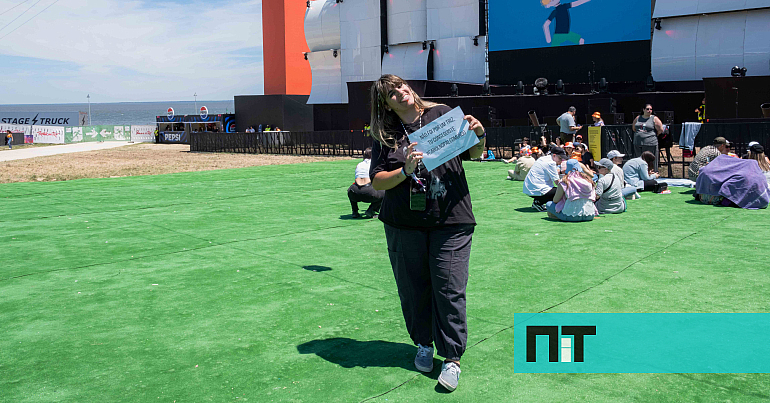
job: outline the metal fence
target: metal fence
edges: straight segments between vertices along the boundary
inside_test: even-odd
[[[365,148],[371,146],[372,140],[361,131],[319,131],[315,132],[268,132],[246,133],[191,133],[190,145],[191,151],[208,152],[251,153],[274,154],[307,155],[350,156],[361,156]]]
[[[275,154],[346,156],[357,157],[362,155],[364,148],[371,147],[373,140],[361,130],[353,131],[277,132],[247,133],[190,133],[191,151],[206,152],[255,153]],[[712,144],[714,138],[721,136],[726,138],[734,144],[733,149],[740,156],[746,151],[749,141],[757,141],[767,149],[770,145],[770,121],[766,122],[736,123],[708,123],[703,125],[700,132],[695,139],[695,147],[702,147]],[[559,134],[559,126],[549,126],[543,129],[531,126],[514,126],[516,127],[487,128],[487,148],[493,151],[497,158],[509,158],[513,156],[522,140],[526,137],[532,140],[544,135],[549,141]],[[633,145],[634,132],[631,125],[603,126],[601,140],[602,148],[600,152],[592,151],[596,159],[606,155],[609,150],[618,150],[629,158],[636,157]],[[669,177],[684,175],[685,166],[691,162],[691,158],[681,156],[673,157],[669,151],[668,155],[661,154],[660,167],[661,173],[666,173],[662,168],[667,167]],[[682,126],[678,124],[669,126],[674,144],[678,144]],[[681,170],[671,170],[675,164],[681,164]],[[580,132],[586,140],[588,136],[585,128]]]

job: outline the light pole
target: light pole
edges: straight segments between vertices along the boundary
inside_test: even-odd
[[[89,119],[89,126],[93,125],[92,124],[91,117],[90,98],[90,94],[88,94],[87,97],[88,101]]]
[[[194,95],[195,101],[195,113],[193,114],[197,114],[198,113],[197,104],[197,93],[196,91]]]

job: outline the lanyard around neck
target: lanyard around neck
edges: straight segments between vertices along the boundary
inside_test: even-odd
[[[419,128],[418,130],[422,128],[422,124],[421,119],[423,112],[421,109],[419,116]],[[403,121],[401,121],[402,128],[404,131],[407,137],[407,139],[409,134],[407,131],[403,123]]]

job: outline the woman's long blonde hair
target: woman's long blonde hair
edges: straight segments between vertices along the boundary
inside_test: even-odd
[[[388,92],[393,89],[405,85],[409,88],[414,99],[415,105],[420,109],[424,111],[440,104],[421,99],[408,84],[406,81],[399,77],[391,74],[385,74],[373,83],[370,92],[371,118],[371,126],[370,130],[371,136],[385,146],[392,148],[397,148],[396,136],[399,132],[400,120],[399,116],[394,112],[385,108],[387,104]]]
[[[749,159],[753,159],[757,161],[761,170],[766,172],[770,171],[770,164],[768,163],[765,155],[764,152],[760,153],[756,153],[750,150],[749,155]]]

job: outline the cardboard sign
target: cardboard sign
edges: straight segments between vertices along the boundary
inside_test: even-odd
[[[468,123],[464,118],[464,114],[460,107],[457,107],[429,123],[419,130],[409,135],[410,142],[416,142],[415,150],[423,153],[422,161],[429,172],[480,142],[474,132],[468,129]]]

